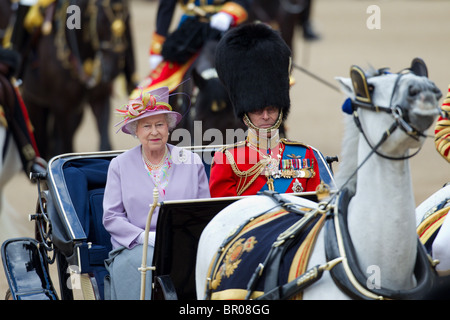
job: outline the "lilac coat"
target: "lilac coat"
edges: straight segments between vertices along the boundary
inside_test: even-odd
[[[145,167],[141,153],[140,145],[123,153],[112,160],[109,167],[103,203],[103,223],[106,229],[111,235],[111,242],[114,249],[120,246],[131,248],[137,244],[136,239],[145,228],[148,213],[153,200],[153,190],[155,186]],[[202,161],[197,154],[175,146],[167,144],[173,160],[173,164],[169,170],[169,181],[163,197],[160,192],[159,201],[204,198],[210,198],[208,181]],[[155,231],[159,207],[157,207],[152,218],[150,231]]]

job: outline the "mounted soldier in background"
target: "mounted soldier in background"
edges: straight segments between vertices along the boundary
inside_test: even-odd
[[[177,0],[160,0],[157,16],[156,30],[152,36],[149,53],[150,73],[139,85],[146,91],[152,90],[156,86],[167,86],[172,90],[181,83],[185,74],[197,57],[197,54],[207,40],[219,40],[221,35],[231,27],[241,24],[247,19],[250,0],[221,1],[213,0],[186,0],[178,1],[184,13],[177,28],[173,33],[168,33],[177,4]],[[134,90],[131,97],[139,94],[140,90]]]
[[[23,82],[21,92],[29,113],[30,119],[34,126],[37,145],[43,158],[48,160],[57,154],[74,152],[74,136],[80,126],[87,102],[90,106],[95,118],[99,136],[99,150],[108,150],[112,148],[109,137],[110,100],[113,94],[115,80],[120,75],[124,75],[128,94],[135,88],[134,71],[135,67],[133,45],[130,24],[130,13],[127,0],[39,0],[31,6],[20,5],[11,22],[13,29],[10,46],[22,55],[22,65],[19,75]]]

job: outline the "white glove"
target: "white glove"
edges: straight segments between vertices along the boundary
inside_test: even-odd
[[[154,246],[155,242],[155,238],[156,232],[151,232],[151,231],[149,232],[148,243],[149,245]],[[139,244],[143,244],[145,239],[145,231],[144,231],[140,233],[137,239],[137,243]]]
[[[30,7],[37,3],[39,1],[35,0],[20,0],[19,3],[24,6],[30,6]]]
[[[163,60],[163,59],[162,55],[161,55],[154,54],[150,55],[149,59],[150,71],[154,70]]]
[[[229,28],[233,20],[233,18],[230,14],[223,12],[219,12],[210,17],[210,26],[221,31],[227,31]]]

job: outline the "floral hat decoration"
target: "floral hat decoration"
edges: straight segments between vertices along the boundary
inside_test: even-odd
[[[129,126],[133,122],[146,117],[162,114],[169,114],[174,116],[177,124],[181,121],[182,117],[180,113],[173,111],[171,106],[168,102],[169,98],[169,87],[162,87],[144,93],[142,87],[139,97],[131,100],[120,109],[116,109],[116,112],[125,118],[114,126],[122,125],[117,131],[117,132],[121,129],[124,133],[133,134],[133,133]]]

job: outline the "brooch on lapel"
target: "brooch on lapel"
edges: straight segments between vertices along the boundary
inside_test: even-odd
[[[179,152],[178,159],[179,163],[183,163],[187,161],[187,155],[182,148]]]

